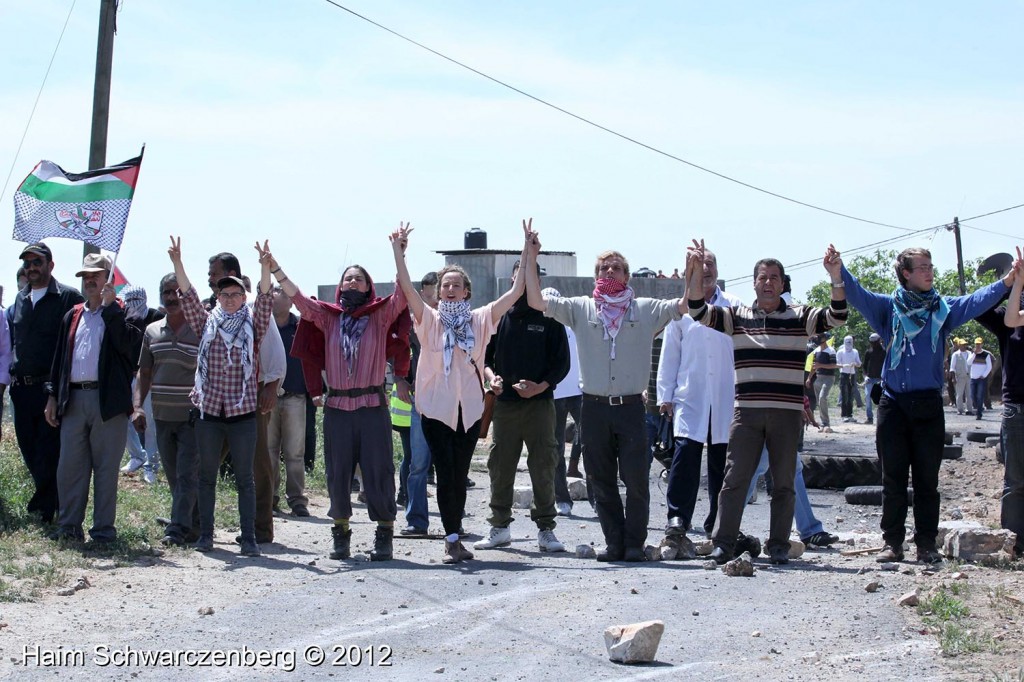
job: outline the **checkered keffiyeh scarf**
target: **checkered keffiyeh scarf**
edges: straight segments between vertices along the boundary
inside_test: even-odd
[[[634,291],[625,284],[610,278],[599,278],[596,283],[593,293],[598,318],[602,323],[604,330],[604,339],[612,338],[610,354],[611,359],[615,359],[615,340],[620,329],[621,323],[634,298]]]
[[[446,378],[450,373],[453,353],[456,346],[463,349],[467,354],[471,353],[475,344],[475,339],[471,325],[471,309],[468,301],[449,301],[441,300],[438,306],[438,310],[443,329],[443,361],[444,371]]]
[[[130,319],[144,319],[148,312],[147,295],[145,289],[141,287],[129,284],[124,286],[118,294],[124,302],[126,310],[126,316]]]
[[[245,304],[236,313],[228,314],[218,304],[208,315],[199,347],[195,380],[195,386],[201,413],[203,409],[204,388],[208,379],[209,369],[208,356],[217,346],[213,343],[218,340],[222,342],[228,365],[231,365],[231,348],[240,349],[241,361],[245,379],[237,406],[241,407],[246,395],[246,387],[251,377],[254,365],[254,323],[251,309]]]

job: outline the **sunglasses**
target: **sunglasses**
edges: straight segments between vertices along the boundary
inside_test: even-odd
[[[39,267],[43,266],[45,262],[43,258],[39,257],[29,259],[23,259],[23,266],[27,268],[28,267]]]

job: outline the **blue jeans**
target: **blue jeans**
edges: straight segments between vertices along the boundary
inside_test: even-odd
[[[392,430],[399,434],[403,455],[399,469],[399,494],[405,493],[407,484],[410,467],[411,454],[410,431],[410,427],[392,427]]]
[[[653,462],[654,450],[658,435],[658,431],[660,423],[660,414],[645,411],[644,422],[645,420],[645,428],[647,439],[647,451],[649,464]]]
[[[1001,504],[1001,526],[1017,533],[1016,550],[1018,555],[1024,554],[1024,405],[1004,402],[1001,435],[1002,450],[1005,461],[1004,482]]]
[[[427,478],[431,462],[431,452],[423,434],[421,417],[414,404],[411,409],[410,446],[408,451],[411,455],[409,465],[409,471],[406,484],[407,503],[406,510],[406,520],[408,525],[424,531],[429,528],[429,521],[427,501]]]
[[[970,386],[972,401],[976,411],[976,416],[980,419],[982,416],[985,403],[985,394],[987,387],[987,377],[979,379],[971,378]]]
[[[797,454],[796,471],[794,482],[794,519],[800,538],[804,540],[824,530],[821,523],[814,515],[808,496],[802,473],[802,460]],[[759,477],[765,474],[769,466],[767,448],[764,448],[755,474],[751,481],[746,500],[752,497]]]
[[[131,459],[137,459],[143,462],[144,470],[155,473],[159,468],[160,463],[157,438],[155,432],[154,420],[152,412],[151,394],[147,394],[143,407],[146,416],[147,428],[142,437],[130,422],[128,426],[126,446]],[[141,440],[144,435],[145,443]]]
[[[874,404],[871,398],[871,395],[873,387],[881,382],[881,378],[866,378],[864,387],[865,395],[865,405],[868,422],[874,422],[874,411],[873,413]]]

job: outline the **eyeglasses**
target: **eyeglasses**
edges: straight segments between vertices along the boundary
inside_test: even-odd
[[[218,297],[222,300],[234,300],[244,298],[245,294],[244,292],[219,292]]]
[[[163,296],[172,296],[172,295],[176,296],[177,294],[177,290],[176,288],[174,289],[169,289],[163,290],[159,293]]]
[[[45,261],[39,257],[29,259],[23,259],[23,267],[39,267],[43,266]]]
[[[934,266],[931,264],[923,264],[910,268],[910,270],[917,270],[925,272],[931,272],[934,270]]]

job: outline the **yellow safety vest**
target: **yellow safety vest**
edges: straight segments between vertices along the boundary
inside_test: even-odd
[[[390,400],[390,410],[392,425],[398,427],[411,427],[411,413],[412,405],[398,398],[397,388],[393,388]]]

